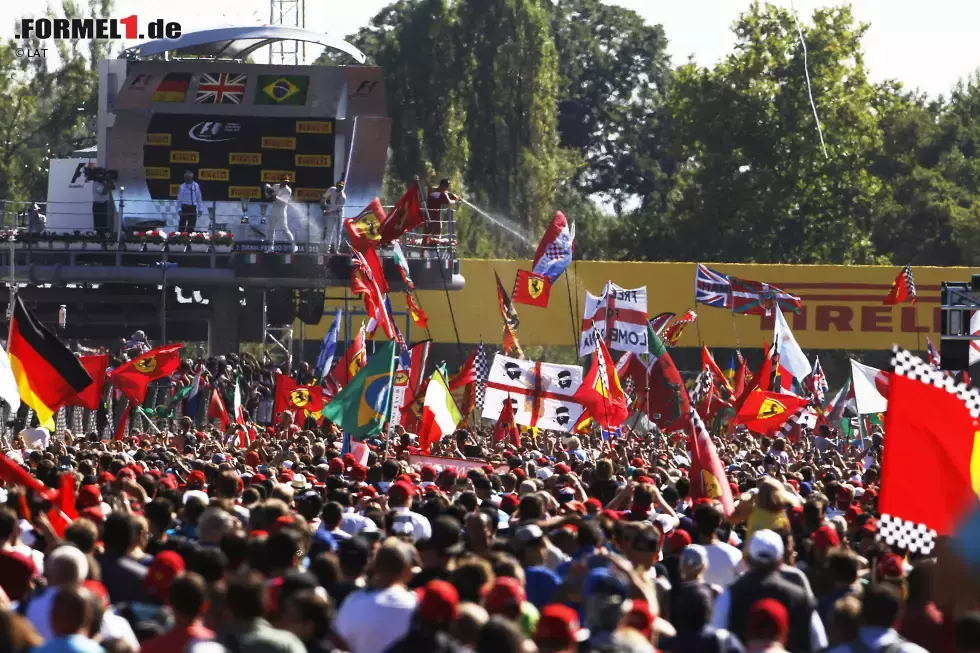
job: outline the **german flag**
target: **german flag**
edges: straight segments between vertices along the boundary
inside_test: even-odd
[[[153,102],[183,102],[190,85],[191,77],[191,73],[176,72],[178,73],[168,73],[158,85],[154,93],[153,98]]]
[[[20,296],[16,294],[9,332],[8,353],[12,370],[21,399],[33,409],[42,425],[50,422],[54,412],[69,399],[81,393],[94,382],[82,364],[58,338],[40,323],[24,304]]]

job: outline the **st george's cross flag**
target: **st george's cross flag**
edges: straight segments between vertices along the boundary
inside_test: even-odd
[[[583,371],[581,366],[561,365],[512,358],[497,353],[490,368],[482,417],[497,421],[505,401],[513,401],[516,423],[526,426],[568,432],[581,416],[584,409],[574,398],[582,383]]]
[[[596,351],[595,334],[598,333],[610,350],[625,351],[636,353],[649,353],[649,327],[647,315],[647,291],[645,286],[633,289],[622,288],[610,281],[606,285],[601,295],[597,297],[586,291],[579,355],[584,356]]]

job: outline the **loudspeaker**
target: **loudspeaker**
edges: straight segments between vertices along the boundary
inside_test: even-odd
[[[268,324],[273,325],[284,325],[291,324],[295,321],[297,313],[296,301],[293,289],[272,289],[266,291],[266,319]]]
[[[297,315],[302,322],[308,325],[318,325],[322,318],[324,312],[325,294],[325,289],[306,289],[300,291],[299,304]]]
[[[969,353],[971,341],[967,340],[951,340],[941,339],[940,344],[941,367],[943,370],[956,371],[967,370],[969,367]]]

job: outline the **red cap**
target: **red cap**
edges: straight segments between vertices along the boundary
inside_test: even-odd
[[[590,507],[594,507],[597,511],[601,511],[603,507],[602,502],[598,498],[592,497],[587,499],[585,503],[586,508]]]
[[[512,472],[518,480],[522,480],[527,478],[527,472],[522,468],[516,468],[512,470]]]
[[[852,491],[845,486],[840,486],[836,492],[835,498],[838,505],[849,505],[851,501],[852,497]]]
[[[795,479],[790,478],[792,479],[787,479],[787,483],[795,489],[793,490],[799,490],[799,482]]]
[[[280,481],[285,482],[291,482],[294,478],[294,474],[292,470],[286,469],[281,472],[278,477]]]
[[[518,508],[520,501],[518,495],[512,493],[502,496],[500,504],[500,508],[507,512],[515,510]]]
[[[752,640],[775,641],[785,642],[788,634],[789,620],[787,609],[775,599],[767,598],[756,602],[750,609],[747,627],[747,639]]]
[[[544,607],[541,612],[534,635],[534,641],[540,645],[548,644],[554,646],[569,647],[582,640],[588,636],[588,631],[584,631],[580,625],[577,612],[567,606],[560,604],[552,604]]]
[[[99,484],[109,483],[113,482],[116,478],[111,473],[106,471],[101,473],[98,478]]]
[[[104,521],[105,517],[100,507],[92,506],[79,511],[80,516],[88,519],[97,525],[101,525]]]
[[[840,542],[839,535],[834,527],[825,524],[819,527],[812,535],[812,542],[814,547],[825,551],[831,548],[839,546]]]
[[[424,465],[421,470],[421,477],[422,481],[429,482],[434,482],[437,477],[437,471],[433,466],[429,465]]]
[[[105,609],[109,607],[111,603],[107,589],[102,582],[95,580],[87,580],[82,583],[82,587],[90,591],[98,600],[102,608]]]
[[[578,501],[570,501],[563,504],[568,509],[583,515],[588,514],[585,506],[582,502]]]
[[[520,614],[521,606],[526,599],[523,587],[517,579],[509,577],[498,577],[485,599],[485,607],[490,614],[500,614],[515,620]]]
[[[168,601],[170,583],[185,570],[184,560],[175,551],[162,551],[155,556],[143,581],[143,590],[152,597],[164,601]]]
[[[98,485],[84,485],[79,488],[76,500],[76,506],[78,510],[100,505],[101,501],[101,493]]]
[[[166,475],[161,477],[159,481],[159,485],[168,489],[177,489],[177,484],[174,478],[170,475]]]
[[[296,523],[295,518],[289,515],[280,515],[275,521],[272,526],[270,530],[274,532],[279,530],[282,528],[295,525]]]
[[[539,456],[535,461],[536,465],[541,466],[547,466],[549,462],[547,458],[543,456]]]
[[[904,562],[900,556],[894,553],[887,553],[879,561],[876,568],[876,572],[879,579],[899,580],[905,577]]]
[[[378,494],[376,489],[372,486],[368,485],[360,489],[359,493],[362,496],[376,497]]]
[[[261,460],[260,456],[256,451],[252,450],[247,452],[246,457],[246,464],[251,467],[256,467],[260,464]]]
[[[633,600],[631,610],[625,614],[623,618],[624,625],[631,627],[638,631],[649,639],[652,634],[654,622],[654,616],[652,611],[648,602],[644,600]]]
[[[441,580],[431,580],[424,588],[418,607],[417,615],[424,622],[437,625],[449,624],[455,620],[459,602],[458,592],[452,584]]]
[[[878,525],[877,521],[874,517],[870,517],[864,524],[861,528],[862,533],[867,534],[875,535],[878,531]]]
[[[853,505],[847,509],[844,516],[847,523],[850,524],[856,520],[859,515],[863,514],[862,510],[858,505]]]
[[[360,464],[354,464],[351,468],[349,472],[349,476],[351,480],[358,481],[362,481],[366,479],[367,470],[365,466]]]
[[[692,543],[692,539],[690,535],[686,530],[680,529],[674,529],[668,536],[668,543],[672,554],[676,554]]]
[[[413,478],[408,474],[401,474],[395,478],[395,482],[401,482],[409,485],[410,487],[414,483]]]
[[[343,474],[345,470],[345,465],[343,460],[339,458],[333,458],[328,462],[329,473],[334,474]]]
[[[356,459],[352,453],[345,453],[341,458],[345,466],[348,470],[352,465],[356,463]]]
[[[403,481],[398,481],[391,486],[388,491],[389,500],[400,502],[404,501],[415,493],[412,485]]]
[[[199,470],[196,470],[191,472],[188,476],[187,481],[187,486],[193,486],[204,487],[206,484],[206,478],[203,472]],[[122,471],[119,475],[122,476]]]
[[[566,463],[560,463],[554,466],[555,472],[566,474],[570,473],[571,469]]]

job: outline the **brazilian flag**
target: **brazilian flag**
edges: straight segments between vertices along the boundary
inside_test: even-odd
[[[396,341],[389,341],[380,347],[367,363],[353,378],[322,410],[323,417],[339,426],[354,440],[363,440],[380,434],[388,417],[397,346]]]
[[[259,75],[253,104],[262,105],[294,105],[298,106],[306,104],[309,81],[309,76],[263,75]]]

